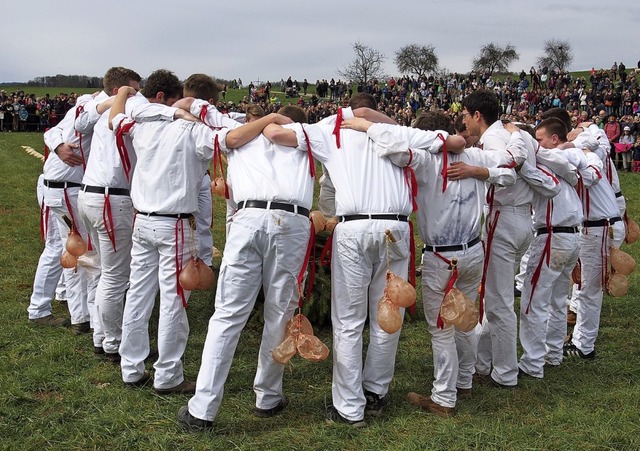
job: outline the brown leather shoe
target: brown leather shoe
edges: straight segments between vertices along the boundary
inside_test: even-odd
[[[472,397],[472,388],[456,388],[457,395],[457,399],[471,399]]]
[[[455,412],[455,408],[447,407],[440,405],[435,402],[428,396],[423,396],[418,394],[414,392],[410,392],[407,396],[408,402],[421,408],[429,412],[438,416],[447,418],[453,416]]]
[[[474,373],[472,377],[472,381],[474,385],[477,385],[490,386],[491,384],[492,379],[489,374]]]
[[[40,318],[30,319],[30,322],[38,325],[49,326],[65,326],[69,325],[69,321],[65,318],[58,318],[51,314]]]
[[[88,321],[80,323],[71,325],[71,330],[74,335],[79,335],[92,332],[91,331],[90,324],[90,322]]]
[[[190,381],[184,378],[183,382],[174,387],[165,389],[154,388],[154,391],[158,394],[162,395],[179,394],[194,394],[196,390],[196,384],[194,381]]]
[[[132,388],[140,388],[144,386],[151,380],[151,376],[149,372],[150,371],[145,370],[141,378],[136,381],[130,382],[124,382],[125,386]]]

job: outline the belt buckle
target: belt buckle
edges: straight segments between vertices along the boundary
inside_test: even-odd
[[[293,213],[298,214],[298,205],[292,204],[293,209]]]
[[[468,247],[469,243],[463,243],[465,244],[461,244],[461,250],[467,250],[469,246]]]
[[[269,201],[266,201],[266,205],[265,209],[268,210],[272,209],[271,208],[271,203],[273,202]]]

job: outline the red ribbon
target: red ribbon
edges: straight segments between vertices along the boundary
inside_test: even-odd
[[[340,107],[337,112],[335,126],[333,132],[335,136],[337,149],[341,147],[340,138],[340,130],[343,120],[343,115],[342,108]]]
[[[222,160],[222,153],[220,147],[218,135],[216,134],[214,142],[213,168],[213,175],[215,179],[217,173],[217,169],[219,166],[221,177],[222,177],[225,189],[225,198],[228,199],[230,197],[228,185],[227,183]]]
[[[305,253],[305,257],[299,274],[297,278],[299,297],[298,307],[302,308],[303,301],[305,298],[309,302],[315,279],[316,266],[315,265],[315,228],[312,221],[310,219],[310,235],[307,248]],[[303,284],[305,271],[311,261],[311,266],[307,283],[307,292],[305,297],[303,294]]]
[[[124,134],[128,133],[132,128],[136,122],[131,122],[124,124],[124,118],[120,123],[117,130],[115,135],[116,145],[122,164],[125,175],[128,181],[130,180],[130,173],[132,166],[130,161],[128,151],[124,139]]]
[[[175,227],[175,234],[176,248],[175,255],[176,271],[177,293],[181,298],[182,302],[183,308],[187,308],[188,304],[182,287],[179,280],[180,276],[183,266],[181,247],[184,242],[184,229],[182,225],[182,219],[177,219]]]
[[[441,305],[447,295],[455,285],[458,277],[458,269],[456,264],[452,269],[452,273],[446,286],[443,298]],[[438,315],[436,323],[438,329],[444,329],[444,322],[441,316],[440,309],[439,310]],[[452,262],[437,252],[434,252],[434,255],[439,258],[451,267],[452,267]]]
[[[104,197],[103,212],[103,221],[107,235],[112,244],[112,247],[115,253],[116,252],[116,248],[114,224],[112,216],[112,213],[109,196],[105,191]]]
[[[320,262],[321,266],[330,266],[332,255],[332,247],[333,237],[335,232],[335,228],[334,228],[327,240],[321,252],[320,258]]]
[[[547,231],[548,231],[543,252],[532,277],[531,286],[531,291],[525,314],[529,313],[533,296],[538,282],[544,262],[549,268],[552,242],[552,221],[551,221],[553,209],[553,204],[552,199],[547,200],[546,223]]]
[[[403,169],[404,173],[405,181],[409,189],[410,194],[412,203],[412,211],[418,211],[418,205],[416,201],[416,197],[418,193],[418,186],[417,181],[414,170],[410,166],[413,159],[413,151],[409,148],[409,161]]]
[[[302,129],[307,146],[307,153],[309,162],[310,176],[314,179],[316,175],[315,170],[315,163],[313,158],[311,146],[309,138],[303,126],[302,125]]]
[[[448,153],[445,139],[441,133],[438,133],[437,137],[441,140],[443,144],[442,148],[443,158],[443,166],[441,171],[441,175],[443,179],[442,194],[446,191],[448,179]]]
[[[491,185],[487,194],[487,199],[489,206],[489,213],[486,220],[487,228],[487,236],[485,248],[485,257],[479,295],[479,321],[482,325],[484,310],[484,301],[486,280],[488,269],[489,260],[491,255],[491,248],[492,242],[498,222],[500,211],[496,212],[492,222],[492,219],[491,221],[493,209],[495,185]]]

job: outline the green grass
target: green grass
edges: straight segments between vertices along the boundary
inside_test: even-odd
[[[309,449],[345,450],[504,449],[639,449],[640,393],[640,342],[637,270],[631,277],[632,287],[627,297],[605,299],[596,361],[569,361],[558,368],[549,370],[542,381],[522,380],[518,389],[509,391],[478,387],[472,399],[459,402],[456,418],[442,419],[415,409],[405,401],[407,391],[429,392],[432,379],[433,364],[426,324],[420,315],[405,322],[398,352],[396,375],[391,387],[392,402],[379,419],[368,419],[369,428],[355,431],[345,426],[325,425],[322,413],[331,396],[331,360],[315,364],[294,357],[285,374],[285,391],[292,402],[281,416],[261,420],[250,415],[255,402],[252,387],[261,332],[258,322],[251,323],[242,335],[225,390],[225,396],[212,433],[190,434],[180,431],[176,419],[176,410],[187,402],[188,396],[158,396],[150,389],[133,390],[123,387],[119,369],[94,357],[90,336],[73,336],[67,329],[38,327],[28,322],[26,313],[34,272],[42,246],[39,240],[35,183],[42,164],[19,147],[26,144],[38,150],[43,146],[40,134],[4,133],[0,135],[1,180],[0,185],[0,313],[0,423],[0,449],[244,449],[288,450]],[[193,293],[189,309],[191,336],[184,359],[187,376],[197,375],[207,324],[212,308],[213,291]],[[640,174],[620,174],[632,217],[640,218]],[[219,199],[215,199],[215,245],[222,249],[224,207]],[[638,260],[640,256],[638,243],[624,248]],[[324,342],[330,344],[330,330],[317,331]],[[67,316],[62,306],[55,305],[56,315]]]

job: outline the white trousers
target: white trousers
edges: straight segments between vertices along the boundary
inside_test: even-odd
[[[533,232],[530,207],[526,206],[519,207],[499,207],[493,214],[500,213],[490,252],[485,285],[485,317],[482,324],[478,328],[480,334],[476,367],[476,372],[487,375],[490,371],[492,379],[503,385],[512,386],[517,384],[518,367],[517,362],[517,319],[514,307],[514,290],[515,264],[527,249],[532,238]]]
[[[100,327],[97,321],[92,321],[94,306],[95,291],[100,275],[92,275],[83,266],[78,265],[75,271],[73,268],[63,270],[66,285],[68,306],[72,324],[77,324],[89,321],[94,329],[94,339],[96,333],[100,334]],[[67,194],[71,210],[70,214],[64,195],[64,189],[58,189],[43,187],[45,205],[49,207],[51,213],[56,219],[63,250],[66,245],[69,228],[62,218],[64,214],[70,219],[75,218],[75,228],[88,245],[88,233],[79,216],[77,205],[79,187],[67,188]]]
[[[334,231],[331,269],[332,281],[331,312],[333,331],[333,374],[332,389],[333,405],[343,417],[349,420],[363,420],[366,401],[363,389],[382,396],[387,394],[394,372],[396,354],[400,331],[389,335],[381,329],[377,320],[378,304],[383,295],[386,284],[387,260],[387,246],[385,230],[390,230],[397,241],[388,243],[389,269],[403,279],[407,279],[409,252],[409,227],[407,222],[380,220],[356,220],[337,224]],[[368,313],[370,338],[364,366],[362,361],[363,341],[362,336]],[[404,317],[404,308],[400,313]]]
[[[113,222],[113,228],[112,232],[115,239],[115,250],[107,232],[103,212],[105,204],[105,195],[97,193],[89,193],[81,191],[78,196],[79,212],[81,218],[90,234],[93,244],[99,255],[101,270],[101,276],[96,289],[95,302],[96,317],[103,334],[103,340],[99,345],[108,353],[117,353],[121,340],[124,297],[128,284],[130,272],[133,220],[133,206],[130,196],[110,195],[111,215]]]
[[[32,293],[29,306],[27,310],[29,319],[36,319],[48,316],[52,313],[52,307],[51,303],[53,298],[56,294],[56,288],[61,278],[63,268],[60,264],[60,257],[63,250],[60,232],[54,215],[47,211],[48,207],[44,206],[43,218],[45,229],[45,246],[40,256],[34,279]],[[43,207],[44,195],[43,175],[38,178],[37,191],[38,204]]]
[[[432,400],[443,406],[455,408],[457,388],[472,388],[472,377],[476,360],[477,337],[475,328],[469,332],[463,332],[450,325],[446,326],[442,329],[437,329],[437,320],[447,285],[452,274],[450,266],[433,253],[424,251],[423,258],[422,292],[425,315],[431,336],[434,370],[434,380],[431,395]],[[478,288],[481,281],[484,257],[482,245],[478,244],[466,250],[439,253],[450,262],[452,258],[457,258],[458,276],[455,286],[473,301],[477,298]]]
[[[526,269],[520,307],[520,327],[519,336],[523,352],[518,366],[529,375],[540,378],[544,376],[545,355],[551,364],[556,365],[562,363],[562,349],[566,332],[566,298],[571,282],[571,273],[578,259],[580,243],[579,234],[565,233],[553,233],[551,240],[551,252],[549,264],[542,263],[539,277],[532,295],[532,278],[542,258],[548,234],[538,235],[529,246],[530,258]]]
[[[189,401],[189,412],[196,417],[212,421],[216,416],[222,401],[224,387],[241,332],[246,323],[253,308],[260,287],[264,286],[264,326],[258,361],[258,365],[253,387],[256,394],[256,407],[263,409],[274,408],[283,397],[282,381],[285,367],[273,360],[271,353],[284,340],[286,323],[291,319],[297,306],[298,296],[297,278],[302,266],[309,238],[311,224],[307,217],[279,210],[247,209],[239,210],[233,217],[225,246],[216,294],[215,311],[209,322],[195,394]]]
[[[624,240],[625,228],[623,221],[619,221],[610,227],[613,229],[613,239],[609,238],[607,231],[609,227],[589,227],[587,231],[583,226],[580,241],[580,258],[582,266],[581,273],[581,288],[577,293],[575,301],[577,308],[577,317],[572,336],[572,342],[583,353],[587,354],[593,351],[595,347],[595,341],[598,335],[603,296],[602,273],[604,256],[608,261],[610,245],[619,248]],[[603,235],[605,243],[603,248]]]
[[[160,389],[173,388],[184,381],[182,358],[186,346],[189,333],[187,314],[178,291],[176,257],[186,265],[189,257],[189,250],[186,244],[189,231],[188,220],[156,216],[146,216],[138,214],[135,220],[131,257],[130,283],[123,314],[122,339],[119,349],[123,382],[135,382],[144,375],[144,361],[149,353],[149,323],[158,290],[160,290],[160,301],[158,331],[158,359],[155,363],[154,387]],[[184,230],[185,241],[182,243],[180,227]],[[189,299],[190,291],[184,291],[185,299]],[[176,246],[176,227],[178,231],[178,246]]]

